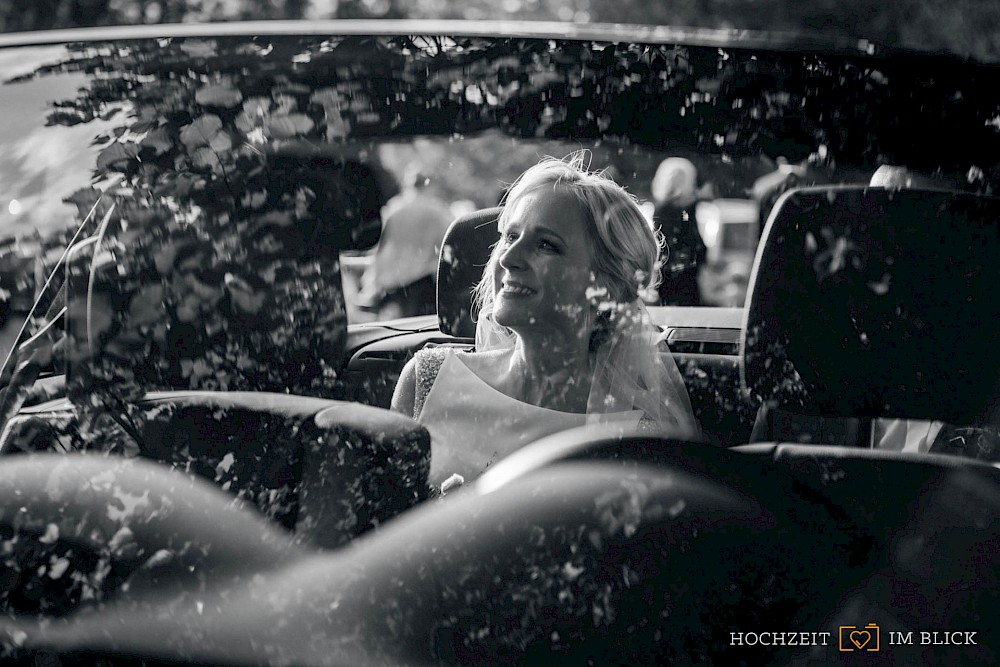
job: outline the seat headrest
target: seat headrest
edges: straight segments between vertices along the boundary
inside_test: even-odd
[[[745,385],[759,397],[808,414],[934,419],[961,424],[974,424],[994,410],[1000,372],[1000,276],[1000,199],[964,193],[843,186],[799,189],[787,193],[778,202],[766,226],[751,275],[741,343],[741,370]]]
[[[437,273],[437,311],[440,330],[444,333],[463,338],[475,338],[476,325],[472,318],[473,290],[480,280],[493,246],[499,238],[497,222],[502,208],[495,207],[477,211],[460,217],[452,223],[446,233],[442,244]]]

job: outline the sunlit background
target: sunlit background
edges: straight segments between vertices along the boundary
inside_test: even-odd
[[[964,55],[995,58],[1000,50],[1000,3],[977,0],[952,0],[946,3],[935,0],[815,0],[805,3],[795,0],[369,0],[10,0],[0,4],[0,32],[84,26],[247,19],[417,18],[550,20],[554,21],[652,23],[700,27],[784,31],[817,30],[840,37],[852,37],[932,49],[944,49]]]

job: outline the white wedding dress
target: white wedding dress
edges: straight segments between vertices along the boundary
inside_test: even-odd
[[[539,438],[590,423],[616,423],[622,426],[623,431],[637,428],[644,413],[640,410],[592,415],[557,411],[528,404],[508,396],[489,385],[471,370],[462,359],[465,353],[446,348],[434,348],[418,352],[416,420],[428,429],[432,438],[430,484],[437,488],[453,474],[461,475],[467,483],[483,473],[490,465]]]

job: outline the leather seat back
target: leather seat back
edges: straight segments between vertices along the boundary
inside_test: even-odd
[[[437,276],[437,314],[441,332],[460,338],[474,338],[476,327],[473,317],[473,290],[480,280],[493,248],[499,237],[497,222],[502,208],[495,207],[474,212],[458,218],[451,224],[443,240]]]
[[[413,421],[389,411],[332,400],[259,392],[197,392],[152,392],[134,406],[141,417],[131,433],[120,428],[103,441],[80,438],[76,411],[66,400],[29,409],[11,420],[0,436],[0,454],[87,451],[148,458],[208,480],[245,501],[272,520],[323,546],[336,546],[385,521],[427,497],[430,445],[428,432]]]
[[[839,186],[796,189],[780,198],[764,232],[750,280],[741,345],[743,380],[753,393],[778,408],[827,417],[875,417],[937,420],[970,425],[989,418],[996,404],[1000,363],[1000,266],[994,257],[1000,244],[1000,199],[956,192]]]

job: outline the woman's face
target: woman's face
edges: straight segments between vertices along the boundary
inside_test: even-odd
[[[589,335],[590,309],[587,291],[593,284],[592,269],[593,255],[586,237],[588,232],[586,214],[581,204],[563,189],[545,186],[520,198],[515,204],[506,227],[501,230],[499,262],[495,264],[493,277],[495,291],[494,318],[498,324],[509,327],[520,335],[556,331],[569,335]]]

